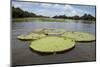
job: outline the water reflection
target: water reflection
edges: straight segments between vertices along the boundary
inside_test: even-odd
[[[83,32],[90,32],[90,33],[94,33],[95,32],[95,24],[94,23],[91,23],[91,24],[87,24],[89,22],[85,21],[83,22],[83,21],[80,20],[78,21],[78,20],[67,20],[67,22],[64,22],[64,23],[63,22],[43,22],[43,21],[21,22],[20,24],[19,22],[15,22],[13,23],[12,28],[13,28],[13,30],[16,30],[17,32],[20,32],[20,31],[25,31],[27,32],[33,30],[34,28],[61,28],[67,30],[67,31],[83,31]],[[84,22],[86,22],[84,23]],[[92,21],[91,22],[92,22]],[[90,22],[89,23],[90,23]]]

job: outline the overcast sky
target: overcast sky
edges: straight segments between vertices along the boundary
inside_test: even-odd
[[[39,15],[50,16],[51,17],[57,15],[61,15],[72,16],[77,15],[81,16],[85,13],[90,14],[94,16],[95,16],[95,6],[85,6],[77,5],[73,5],[65,4],[67,5],[61,4],[55,4],[45,3],[41,3],[27,2],[17,2],[13,1],[12,4],[14,7],[18,7],[26,11],[32,12],[38,14]]]

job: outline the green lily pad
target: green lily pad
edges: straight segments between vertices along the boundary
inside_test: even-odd
[[[45,32],[43,31],[46,29],[35,29],[31,32],[36,33],[40,34]]]
[[[44,32],[46,34],[51,35],[55,34],[53,35],[60,35],[64,33],[66,31],[63,29],[45,29]]]
[[[67,32],[62,35],[62,36],[71,38],[76,40],[77,41],[94,41],[95,39],[95,35],[89,33],[83,32]]]
[[[30,40],[37,39],[47,36],[43,34],[30,33],[26,34],[20,35],[16,38],[23,40]]]
[[[36,51],[41,52],[46,52],[44,53],[52,52],[56,52],[68,50],[75,46],[75,41],[73,39],[60,37],[53,36],[49,36],[49,37],[42,38],[38,40],[34,41],[33,40],[29,47]]]

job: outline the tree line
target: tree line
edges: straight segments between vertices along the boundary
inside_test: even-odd
[[[95,21],[96,19],[96,17],[95,17],[90,14],[84,14],[83,16],[79,16],[77,15],[73,16],[69,16],[63,15],[55,16],[52,18],[59,18],[68,19],[81,20],[91,20]]]
[[[23,9],[19,8],[12,7],[12,18],[19,18],[32,17],[38,17],[36,18],[41,17],[45,17],[47,16],[37,15],[34,13],[22,10]]]
[[[36,15],[36,14],[31,12],[25,11],[20,8],[18,8],[12,7],[12,18],[23,18],[28,17],[41,18],[51,18],[49,17],[40,15]],[[61,15],[57,16],[57,15],[52,17],[52,18],[56,18],[69,19],[82,20],[94,20],[92,21],[96,20],[96,17],[95,17],[90,14],[86,14],[86,13],[82,16],[77,16],[79,15],[71,16]]]

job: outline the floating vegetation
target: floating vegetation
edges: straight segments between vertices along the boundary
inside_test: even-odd
[[[51,36],[47,37],[34,41],[33,40],[30,46],[30,48],[31,48],[36,51],[43,52],[57,52],[61,51],[68,50],[75,46],[75,41],[73,39],[67,38],[65,39],[61,37],[60,37]]]
[[[47,35],[41,34],[31,33],[27,33],[29,34],[20,35],[17,37],[18,39],[25,40],[32,40],[39,39],[46,36]]]
[[[75,46],[75,41],[80,42],[94,41],[95,40],[95,36],[92,34],[84,32],[66,32],[65,30],[61,29],[34,29],[32,32],[25,34],[20,35],[16,38],[23,40],[32,40],[32,43],[28,46],[31,48],[36,51],[41,52],[49,53],[50,52],[59,52],[71,49],[72,48]]]
[[[94,41],[95,40],[95,36],[92,34],[84,32],[65,32],[62,36],[71,38],[76,40],[77,41]]]
[[[45,34],[50,35],[61,35],[66,31],[63,29],[45,29],[44,32]]]
[[[46,29],[34,29],[32,32],[40,34],[44,34],[44,30]]]

